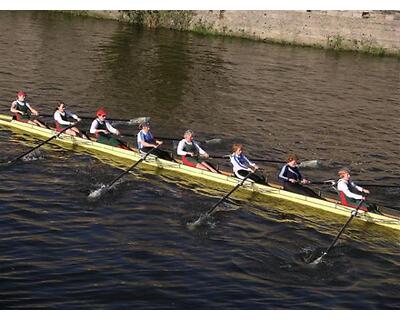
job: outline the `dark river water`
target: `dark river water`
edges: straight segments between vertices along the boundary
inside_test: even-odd
[[[137,170],[107,195],[95,202],[88,201],[87,194],[103,183],[109,182],[121,172],[108,161],[48,144],[37,158],[3,169],[0,174],[0,309],[398,309],[400,305],[400,233],[358,222],[351,223],[331,255],[318,265],[305,264],[306,257],[328,247],[346,219],[288,203],[245,196],[235,197],[217,211],[206,226],[192,231],[186,225],[208,210],[229,189],[161,171]],[[227,154],[233,142],[244,143],[248,156],[284,159],[288,152],[296,152],[304,159],[321,159],[322,167],[302,170],[304,175],[315,180],[336,178],[337,169],[344,165],[352,169],[353,179],[384,184],[399,184],[400,128],[400,64],[399,59],[266,44],[240,39],[204,36],[167,30],[147,30],[116,22],[44,12],[2,12],[0,16],[0,113],[7,113],[17,91],[26,90],[30,103],[43,113],[51,113],[57,101],[64,100],[79,115],[92,117],[99,106],[104,106],[112,117],[129,118],[143,116],[151,117],[153,134],[180,137],[187,128],[193,129],[199,139],[222,138],[222,144],[203,146],[212,154]],[[38,143],[37,138],[0,128],[0,158],[12,158]],[[399,189],[371,188],[371,199],[400,209]],[[276,177],[278,166],[259,163],[272,180]],[[120,125],[120,130],[135,135],[137,127]]]

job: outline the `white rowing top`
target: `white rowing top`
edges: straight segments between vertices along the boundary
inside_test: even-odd
[[[351,187],[356,189],[361,192],[363,189],[363,188],[357,185],[352,181],[347,181],[343,179],[339,179],[337,184],[337,188],[339,192],[343,192],[347,197],[359,200],[360,200],[364,197],[362,195],[351,192],[349,188],[349,183]]]
[[[114,134],[117,134],[118,130],[113,127],[107,120],[103,121],[99,120],[101,119],[96,118],[92,123],[90,128],[90,132],[91,134],[95,134],[97,129],[100,124],[104,124],[104,122],[108,131]]]
[[[198,143],[193,140],[194,141],[190,142],[186,141],[186,139],[182,139],[179,143],[177,149],[177,154],[181,156],[187,155],[189,153],[183,150],[183,149],[185,146],[185,144],[191,145],[193,144],[201,156],[207,153],[198,145]]]
[[[54,113],[54,120],[58,122],[59,124],[64,125],[70,125],[73,123],[69,121],[65,121],[61,118],[64,117],[71,117],[78,121],[79,119],[79,117],[75,114],[72,113],[67,110],[65,110],[64,114],[57,110]]]

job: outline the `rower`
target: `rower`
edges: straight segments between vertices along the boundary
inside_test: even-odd
[[[110,124],[110,122],[106,120],[107,113],[101,106],[96,113],[97,117],[92,123],[90,129],[90,133],[96,136],[97,142],[112,146],[117,147],[128,150],[132,150],[126,144],[126,143],[112,136],[112,134],[119,136],[120,132]]]
[[[13,101],[11,106],[10,111],[14,113],[15,117],[15,120],[18,121],[31,124],[45,128],[47,128],[47,126],[37,119],[32,119],[31,115],[38,116],[39,114],[37,110],[30,106],[30,105],[25,99],[27,94],[23,91],[19,91],[17,94],[17,100]]]
[[[281,169],[278,176],[279,181],[283,184],[283,188],[284,190],[300,194],[311,197],[322,199],[321,197],[312,190],[304,186],[304,185],[312,183],[310,181],[302,177],[298,167],[298,163],[299,159],[296,154],[290,154],[287,159],[287,162]]]
[[[243,152],[244,148],[242,144],[233,144],[232,149],[232,153],[230,156],[230,160],[233,167],[233,172],[237,178],[243,179],[250,173],[249,179],[257,183],[266,184],[266,178],[262,175],[255,171],[259,168],[256,164],[252,162],[245,156]]]
[[[163,143],[163,141],[157,140],[155,139],[150,131],[150,124],[147,122],[143,122],[139,127],[140,130],[137,135],[137,141],[138,149],[142,154],[146,154],[152,150],[151,154],[162,159],[170,161],[175,161],[167,151],[159,149],[160,148],[154,149],[153,148],[157,147]]]
[[[64,129],[69,126],[74,125],[74,122],[72,122],[68,121],[69,118],[73,118],[77,121],[81,121],[81,119],[75,114],[66,109],[64,102],[59,102],[53,116],[55,121],[56,129],[57,132],[61,132]],[[67,134],[74,136],[78,136],[82,138],[90,140],[89,138],[76,127],[74,126],[73,126],[65,131],[63,131]]]
[[[179,143],[177,149],[177,154],[181,156],[183,164],[192,167],[198,168],[204,170],[206,170],[217,173],[218,172],[213,166],[202,159],[203,158],[208,158],[209,156],[193,139],[194,134],[192,130],[188,130],[184,133],[184,137]]]
[[[380,213],[380,211],[376,205],[365,201],[365,196],[362,194],[370,194],[369,190],[357,185],[351,180],[350,172],[348,168],[343,168],[338,171],[339,179],[337,183],[337,190],[339,193],[340,200],[343,205],[355,208],[357,207],[361,200],[363,200],[363,204],[359,209],[366,211],[369,211],[375,213]]]

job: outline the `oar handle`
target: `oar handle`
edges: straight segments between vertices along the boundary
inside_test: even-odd
[[[107,120],[112,122],[112,121],[129,122],[133,122],[131,121],[136,119],[130,119],[112,118],[108,118]],[[97,117],[83,116],[79,116],[80,119],[87,120],[93,120]],[[54,114],[41,113],[40,112],[38,116],[49,117],[53,118]],[[143,118],[145,118],[144,116]]]
[[[336,181],[332,179],[330,180],[320,181],[316,181],[310,182],[310,184],[317,185],[326,185],[324,184],[332,185],[336,183]]]

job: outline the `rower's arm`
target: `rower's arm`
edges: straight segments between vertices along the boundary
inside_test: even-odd
[[[12,102],[10,110],[12,113],[18,113],[23,114],[23,112],[19,110],[17,110],[16,106],[17,102],[15,101],[13,102]]]
[[[55,112],[54,115],[54,120],[58,122],[59,124],[64,125],[71,125],[72,123],[68,121],[64,121],[62,118],[60,113],[59,112]]]
[[[81,120],[80,119],[77,115],[69,111],[66,111],[67,116],[72,118],[76,120],[77,121]]]
[[[38,115],[39,115],[38,111],[32,107],[31,107],[29,103],[26,103],[26,105],[28,108],[32,113],[32,114],[37,116]]]
[[[184,140],[181,140],[178,145],[177,150],[177,154],[181,156],[184,156],[188,154],[189,153],[183,150],[185,142]]]
[[[244,154],[243,157],[249,166],[256,167],[257,167],[255,163],[250,161]]]
[[[289,178],[286,176],[287,172],[286,173],[287,169],[286,171],[287,167],[287,165],[284,165],[281,169],[278,176],[279,178],[280,179],[285,181],[289,181]]]
[[[199,145],[197,142],[193,141],[193,143],[198,151],[200,155],[204,155],[207,154]]]
[[[367,193],[368,194],[370,193],[369,190],[357,185],[352,181],[351,182],[353,187],[354,187],[359,191],[363,193]]]
[[[146,142],[143,138],[142,140],[141,138],[140,143],[142,146],[143,147],[156,147],[157,145],[156,143],[152,143]]]
[[[109,131],[114,134],[117,134],[118,136],[119,132],[119,131],[112,126],[108,121],[105,121],[106,125],[106,126],[108,130]]]
[[[90,131],[88,131],[92,134],[95,134],[103,130],[97,130],[98,123],[97,120],[93,120],[92,125],[91,123]]]

